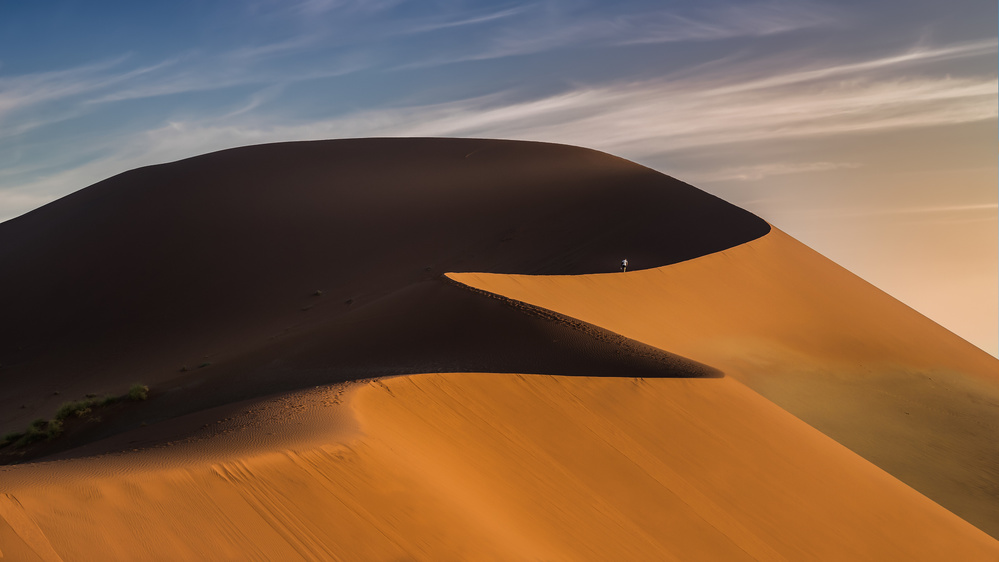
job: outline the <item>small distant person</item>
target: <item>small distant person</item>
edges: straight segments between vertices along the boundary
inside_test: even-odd
[[[621,272],[626,272],[628,267],[629,263],[627,259],[623,259],[621,262]]]

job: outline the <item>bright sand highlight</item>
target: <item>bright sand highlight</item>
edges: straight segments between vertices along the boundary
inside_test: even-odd
[[[350,401],[362,433],[342,443],[303,442],[288,449],[210,463],[193,459],[183,464],[183,447],[177,447],[171,467],[117,470],[140,464],[144,453],[78,462],[102,465],[106,474],[81,475],[94,470],[61,471],[62,462],[17,468],[8,474],[0,502],[0,545],[10,560],[178,560],[182,559],[257,560],[345,559],[502,560],[989,560],[999,556],[999,543],[732,379],[629,379],[457,373],[417,375],[359,384]]]
[[[999,361],[993,358],[775,228],[766,236],[721,252],[661,268],[626,273],[571,276],[536,276],[459,273],[448,276],[470,286],[553,310],[720,369],[994,536],[999,536],[999,450],[994,444],[999,427]]]

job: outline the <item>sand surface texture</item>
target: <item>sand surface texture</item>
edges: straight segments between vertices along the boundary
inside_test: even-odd
[[[999,361],[936,324],[776,229],[764,237],[719,253],[670,266],[625,274],[568,276],[540,276],[453,274],[449,276],[474,287],[545,307],[714,366],[740,380],[784,408],[994,536],[999,536],[999,449],[995,444],[999,429]]]
[[[7,557],[18,560],[136,559],[401,560],[611,560],[990,560],[999,554],[999,543],[732,379],[641,379],[452,373],[407,376],[365,383],[350,400],[362,435],[342,443],[305,440],[272,452],[164,468],[130,469],[121,474],[89,476],[50,475],[61,463],[18,468],[0,501],[0,542]],[[104,462],[142,461],[143,452]]]

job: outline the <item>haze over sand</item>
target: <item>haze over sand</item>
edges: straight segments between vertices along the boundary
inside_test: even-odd
[[[0,378],[11,392],[0,395],[0,430],[12,431],[86,393],[120,392],[136,379],[151,385],[151,397],[67,422],[64,436],[24,448],[0,447],[6,461],[37,461],[0,468],[0,550],[8,559],[522,559],[775,560],[996,559],[999,543],[967,522],[995,508],[986,463],[964,462],[985,449],[995,415],[996,362],[792,240],[757,217],[667,176],[603,153],[560,145],[464,139],[367,139],[248,147],[128,172],[0,225],[0,339]],[[858,404],[856,386],[888,395]],[[624,256],[643,271],[610,274]],[[903,441],[880,457],[875,452],[893,436]],[[931,393],[922,376],[949,386]]]
[[[621,275],[535,276],[476,274],[449,274],[452,278],[472,286],[543,307],[590,322],[635,339],[717,367],[994,536],[999,536],[999,451],[994,444],[999,430],[999,361],[774,228],[768,235],[732,249],[679,264]]]

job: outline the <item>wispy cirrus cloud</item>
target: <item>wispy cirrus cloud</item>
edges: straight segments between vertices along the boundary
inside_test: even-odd
[[[583,46],[587,47],[719,40],[740,37],[759,37],[797,30],[835,25],[840,19],[839,12],[825,5],[808,2],[788,2],[773,0],[740,4],[710,4],[687,6],[646,5],[610,17],[598,10],[586,10],[573,4],[564,6],[541,2],[522,5],[480,20],[469,18],[469,22],[479,23],[493,19],[512,18],[511,24],[489,30],[461,50],[410,63],[412,67],[501,58]]]
[[[818,139],[837,135],[881,132],[910,128],[949,125],[996,119],[999,86],[995,77],[897,76],[899,68],[944,56],[974,56],[994,46],[973,44],[930,49],[858,61],[834,61],[822,66],[804,62],[775,75],[771,61],[727,61],[702,72],[651,80],[580,87],[550,96],[516,100],[516,92],[505,92],[436,104],[365,110],[333,118],[301,120],[253,111],[280,95],[280,88],[261,88],[241,105],[221,116],[174,120],[158,128],[138,133],[108,149],[110,155],[86,166],[44,177],[23,186],[30,191],[56,193],[58,185],[83,186],[112,172],[241,145],[289,140],[384,136],[477,136],[552,141],[592,147],[640,160],[694,147],[765,143],[788,139]],[[774,161],[747,167],[694,171],[690,175],[700,181],[722,181],[846,169],[858,165],[851,162],[806,161],[802,162]]]
[[[996,54],[999,43],[994,39],[989,39],[937,47],[928,47],[920,45],[896,54],[866,60],[843,63],[831,63],[793,71],[758,73],[764,78],[753,78],[732,83],[726,87],[721,85],[713,91],[735,92],[771,88],[834,79],[841,77],[870,75],[880,72],[895,72],[926,63]],[[714,78],[719,82],[733,82],[730,78],[715,73]],[[775,68],[786,68],[786,64],[791,61],[779,61]],[[704,77],[711,79],[710,74]]]
[[[696,183],[707,182],[740,181],[756,181],[773,176],[777,176],[860,168],[861,164],[854,162],[778,162],[747,166],[725,167],[685,176],[687,180]]]
[[[154,63],[128,67],[129,56],[57,71],[0,78],[0,120],[17,110],[48,102],[88,95],[67,117],[90,111],[85,105],[208,91],[245,85],[266,85],[340,76],[368,68],[378,59],[376,43],[392,37],[449,31],[470,26],[487,26],[457,52],[419,53],[419,58],[399,67],[426,67],[464,60],[480,60],[537,52],[577,45],[623,45],[628,43],[703,40],[777,33],[792,29],[827,24],[833,18],[811,4],[784,5],[778,2],[766,2],[743,6],[723,6],[682,15],[668,10],[634,11],[608,19],[605,15],[552,8],[545,1],[508,5],[492,10],[475,9],[450,11],[437,19],[390,17],[374,31],[364,28],[375,39],[358,37],[352,30],[373,15],[397,7],[399,1],[365,2],[358,0],[306,0],[291,4],[264,2],[261,6],[310,14],[317,22],[331,12],[337,13],[337,34],[350,38],[346,44],[339,43],[327,26],[312,26],[267,43],[240,45],[218,51],[206,51],[194,48]],[[305,65],[285,64],[303,52],[326,53],[321,64]],[[9,124],[6,132],[31,130],[32,122]],[[32,123],[50,123],[52,119],[36,119]]]
[[[999,204],[993,202],[970,202],[962,204],[934,203],[912,206],[859,206],[795,208],[792,213],[797,220],[814,223],[821,222],[838,225],[849,222],[855,224],[874,224],[885,223],[932,228],[938,228],[942,226],[996,224]]]
[[[854,217],[881,215],[929,215],[978,214],[986,218],[995,219],[994,213],[999,209],[999,203],[992,202],[987,203],[931,205],[916,207],[904,207],[885,209],[872,209],[850,210],[844,211],[843,215]]]
[[[482,12],[476,12],[461,14],[456,17],[452,16],[439,17],[427,22],[418,22],[404,29],[404,33],[419,34],[454,28],[479,25],[509,18],[527,13],[530,8],[525,5]]]
[[[149,69],[140,80],[125,76],[114,90],[108,90],[85,101],[90,104],[96,104],[164,96],[184,93],[213,91],[237,86],[274,85],[340,76],[366,68],[368,64],[363,57],[349,52],[330,54],[322,63],[306,67],[283,64],[275,59],[294,59],[295,55],[313,48],[323,39],[313,34],[275,42],[243,46],[215,53],[190,52]]]
[[[469,12],[430,22],[398,22],[389,33],[408,34],[430,31],[447,32],[449,27],[480,26],[475,34],[458,43],[461,47],[420,54],[420,58],[397,64],[396,68],[423,68],[463,62],[489,60],[579,48],[612,48],[640,44],[655,44],[759,37],[809,28],[835,26],[841,19],[840,10],[812,2],[790,2],[779,0],[764,0],[743,4],[709,3],[664,5],[660,3],[625,2],[608,11],[604,5],[585,2],[526,2],[485,12]]]
[[[599,87],[584,87],[542,98],[507,103],[502,93],[437,105],[369,111],[330,121],[306,125],[303,133],[343,136],[394,135],[492,136],[575,143],[638,157],[690,147],[942,125],[993,119],[997,116],[997,83],[995,77],[924,77],[888,78],[869,73],[866,64],[849,73],[839,64],[834,71],[819,69],[794,71],[756,83],[747,83],[745,78],[759,74],[741,64],[738,68],[717,69],[717,74],[728,74],[728,83],[720,82],[717,75],[613,84]]]
[[[241,46],[221,53],[217,58],[230,64],[254,64],[262,60],[291,54],[314,47],[321,42],[322,36],[315,34],[303,34],[283,40],[262,44]]]
[[[258,0],[247,5],[248,12],[262,16],[299,17],[314,18],[332,12],[346,12],[377,13],[391,8],[405,2],[405,0]]]
[[[627,17],[632,37],[617,38],[621,44],[670,42],[700,40],[716,40],[737,37],[758,37],[805,29],[836,25],[840,19],[838,13],[829,7],[819,4],[796,2],[770,1],[729,4],[705,7],[688,14],[663,11]]]
[[[89,64],[73,68],[55,71],[0,77],[0,120],[17,111],[43,103],[79,95],[105,88],[137,75],[150,71],[148,67],[125,72],[119,70],[126,56],[115,59]]]
[[[349,54],[328,57],[324,64],[310,69],[293,68],[271,63],[275,58],[288,57],[315,47],[323,39],[316,35],[305,35],[269,43],[245,45],[214,53],[191,50],[154,63],[128,66],[128,62],[135,57],[124,55],[107,60],[54,71],[0,77],[0,122],[5,125],[0,137],[20,134],[37,127],[92,111],[91,105],[193,92],[203,92],[244,85],[275,84],[339,76],[356,71],[366,66],[361,57]],[[26,109],[65,100],[74,100],[74,107],[58,108],[44,118],[35,117],[15,123],[10,122],[11,116]]]
[[[77,100],[154,75],[161,70],[170,66],[174,61],[165,61],[156,64],[125,68],[124,64],[128,57],[124,56],[118,58],[68,69],[47,72],[0,77],[0,138],[16,137],[36,129],[86,114],[91,110],[80,103],[63,103],[68,101]]]

